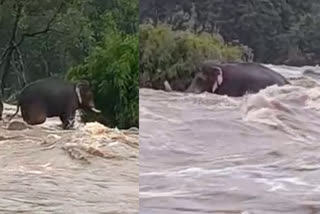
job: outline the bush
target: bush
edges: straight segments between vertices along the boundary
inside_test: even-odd
[[[173,31],[168,25],[160,25],[156,27],[142,24],[144,25],[140,25],[140,87],[148,87],[158,89],[163,89],[163,81],[168,80],[174,90],[185,90],[191,79],[192,74],[197,66],[204,60],[207,59],[216,60],[220,62],[235,61],[240,61],[243,54],[243,49],[239,46],[233,46],[225,44],[223,38],[217,34],[212,35],[207,33],[204,33],[197,35],[188,31]]]
[[[139,73],[139,59],[138,54],[139,44],[137,34],[133,35],[124,34],[116,31],[112,33],[109,32],[104,38],[103,42],[94,48],[84,64],[75,67],[70,70],[67,75],[67,78],[72,81],[83,79],[85,79],[89,81],[94,92],[96,101],[95,102],[98,109],[102,110],[103,118],[95,118],[91,115],[86,115],[86,120],[97,119],[107,125],[112,126],[116,126],[120,128],[128,128],[134,126],[138,127],[139,121],[138,119],[139,113],[138,109],[139,105],[139,87],[138,83]]]

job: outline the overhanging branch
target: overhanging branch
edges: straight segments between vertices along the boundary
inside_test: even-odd
[[[14,6],[14,8],[16,13],[13,28],[11,33],[11,37],[6,48],[0,57],[0,92],[3,96],[5,84],[5,81],[9,73],[10,67],[11,67],[16,71],[18,75],[21,79],[23,84],[25,83],[25,76],[24,71],[25,73],[24,65],[21,52],[19,49],[19,47],[23,42],[26,37],[34,37],[38,35],[44,34],[51,30],[52,25],[54,21],[58,15],[61,11],[65,3],[62,1],[58,8],[53,15],[46,25],[44,29],[36,32],[30,33],[23,33],[17,43],[17,33],[19,24],[22,14],[23,4],[18,0]],[[0,0],[0,5],[6,1],[4,0]]]
[[[39,35],[44,34],[50,31],[51,30],[51,26],[54,21],[59,13],[60,13],[64,5],[64,1],[63,3],[62,1],[58,9],[54,14],[47,24],[45,28],[42,30],[36,32],[30,33],[23,33],[20,40],[19,41],[18,43],[17,41],[16,47],[21,45],[25,38],[28,37],[34,37]]]

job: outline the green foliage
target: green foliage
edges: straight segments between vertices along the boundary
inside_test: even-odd
[[[177,90],[184,90],[191,79],[191,75],[199,64],[202,61],[206,59],[216,60],[221,62],[226,61],[239,61],[241,58],[243,53],[241,48],[237,46],[232,46],[225,44],[221,36],[214,34],[202,33],[197,35],[189,31],[173,31],[169,26],[161,25],[154,27],[150,25],[140,25],[140,86],[142,87],[163,88],[163,82],[167,80],[172,83],[173,88]]]
[[[109,1],[93,0],[92,4],[96,10],[89,12],[90,26],[92,30],[92,39],[94,41],[88,56],[82,64],[72,67],[67,74],[67,78],[73,81],[84,79],[88,80],[91,84],[95,95],[97,108],[102,109],[102,117],[96,117],[93,115],[87,115],[86,120],[91,120],[96,119],[105,124],[111,126],[116,126],[120,128],[128,128],[134,126],[138,127],[139,123],[139,84],[138,80],[139,76],[139,46],[137,24],[138,26],[138,0],[127,1],[125,0],[115,0]]]
[[[137,35],[130,35],[122,34],[117,32],[106,35],[101,45],[97,46],[88,57],[83,65],[76,66],[69,71],[68,78],[72,80],[86,79],[91,83],[96,99],[96,104],[97,108],[101,109],[103,114],[107,118],[109,125],[123,128],[127,128],[133,126],[138,126],[138,122],[139,114],[138,110],[139,106],[139,89],[138,80],[139,72],[138,53],[139,44]]]
[[[227,42],[231,42],[235,40],[239,40],[239,42],[248,46],[254,50],[254,60],[259,62],[279,64],[284,63],[295,65],[315,64],[320,63],[319,43],[320,39],[319,29],[319,16],[320,2],[316,0],[300,1],[302,0],[243,0],[239,1],[229,0],[200,0],[196,1],[190,0],[179,1],[163,0],[157,0],[153,1],[145,0],[140,0],[141,23],[151,23],[156,26],[159,23],[166,23],[172,25],[174,30],[184,30],[188,29],[197,32],[205,32],[212,33],[219,32]]]
[[[89,16],[91,20],[91,28],[94,34],[94,38],[98,41],[102,40],[104,36],[104,32],[109,32],[118,31],[122,32],[126,34],[136,34],[138,31],[138,22],[139,0],[129,0],[131,1],[123,0],[107,0],[109,1],[101,0],[92,0],[92,5],[94,5],[95,10],[90,13]]]

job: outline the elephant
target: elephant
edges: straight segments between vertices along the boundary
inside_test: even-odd
[[[256,93],[265,88],[272,85],[276,85],[281,86],[288,84],[290,84],[287,79],[280,74],[258,63],[244,62],[227,63],[219,64],[209,60],[202,63],[197,70],[194,77],[191,82],[191,83],[185,92],[190,93],[198,93],[207,92],[214,93],[220,95],[225,95],[233,97],[239,97],[244,95],[248,93]]]
[[[75,119],[75,114],[77,109],[89,110],[98,113],[102,112],[95,108],[93,93],[92,92],[88,81],[82,80],[76,83],[72,83],[65,80],[54,77],[49,77],[47,78],[41,79],[27,85],[20,93],[17,98],[18,103],[16,112],[10,117],[9,121],[19,112],[19,108],[21,108],[22,119],[29,125],[36,125],[44,123],[48,117],[59,117],[62,123],[62,129],[69,129],[73,127]]]

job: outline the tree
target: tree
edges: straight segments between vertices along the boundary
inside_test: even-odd
[[[78,41],[83,37],[86,36],[84,28],[86,20],[84,20],[80,10],[79,2],[86,2],[84,1],[55,1],[51,0],[43,1],[15,0],[11,1],[2,1],[0,8],[1,13],[0,18],[0,37],[3,38],[0,42],[0,84],[2,93],[6,98],[29,82],[39,78],[65,72],[66,68],[76,62],[82,61],[85,53]],[[4,89],[8,87],[9,90],[4,95]],[[76,42],[78,47],[74,48]],[[78,24],[76,28],[74,24]]]
[[[93,23],[94,31],[100,32],[94,34],[97,42],[90,52],[84,63],[73,67],[68,73],[67,78],[73,81],[87,78],[93,87],[96,98],[97,107],[101,109],[104,117],[96,119],[110,126],[117,126],[121,128],[126,128],[139,125],[139,60],[139,44],[137,27],[138,25],[138,1],[131,1],[119,0],[113,2],[115,6],[111,9],[105,9],[103,13],[96,19],[97,23]]]
[[[206,32],[211,33],[220,33],[227,42],[232,42],[237,39],[241,43],[250,47],[254,50],[255,61],[269,63],[278,63],[299,64],[295,58],[299,59],[300,64],[315,64],[319,62],[319,55],[314,47],[318,42],[319,38],[317,34],[318,29],[317,24],[320,2],[315,0],[305,1],[293,0],[291,1],[283,0],[202,0],[194,1],[190,0],[180,1],[158,0],[140,0],[142,6],[141,15],[141,23],[150,23],[156,26],[160,23],[166,23],[171,25],[173,30],[191,30],[196,33]],[[311,24],[306,27],[307,23]]]

